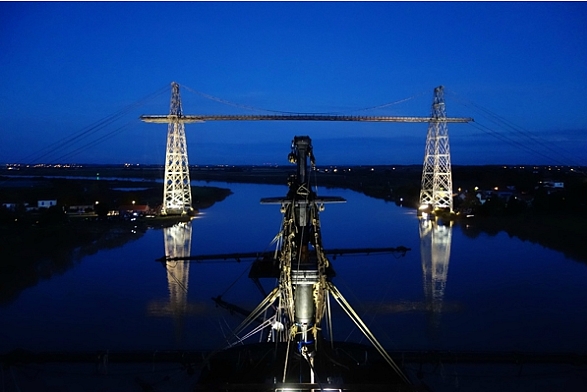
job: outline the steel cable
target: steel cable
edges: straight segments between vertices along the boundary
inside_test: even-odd
[[[568,156],[570,153],[559,146],[542,140],[525,129],[504,118],[496,113],[482,106],[460,96],[454,92],[449,90],[448,93],[458,102],[464,106],[477,111],[488,120],[496,125],[504,127],[512,131],[516,135],[526,140],[532,144],[540,146],[548,150],[556,155],[562,155],[569,162],[573,165],[584,166]],[[564,165],[568,165],[568,163],[563,162],[556,158],[547,155],[521,142],[516,141],[510,137],[492,130],[488,127],[484,128],[494,137],[502,137],[501,141],[506,141],[534,154],[536,154]],[[470,124],[474,126],[476,124],[482,126],[477,119],[476,122]]]
[[[65,137],[45,147],[38,151],[23,158],[22,162],[25,163],[32,161],[38,162],[42,159],[70,147],[76,143],[91,136],[136,109],[144,105],[153,99],[167,91],[169,87],[165,86],[135,102],[134,102],[115,112],[83,128],[75,134]]]
[[[345,112],[319,112],[305,113],[288,111],[268,109],[242,104],[236,103],[201,92],[183,85],[182,86],[183,88],[193,93],[212,101],[239,108],[248,110],[273,113],[289,115],[306,115],[310,114],[317,115],[339,115],[343,113],[368,111],[387,107],[406,102],[415,98],[422,96],[425,92],[418,93],[410,97],[391,102],[369,107],[349,110]]]

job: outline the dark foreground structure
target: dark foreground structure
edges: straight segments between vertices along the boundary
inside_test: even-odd
[[[364,345],[345,344],[334,350],[334,358],[341,362],[332,362],[316,372],[330,371],[334,374],[355,373],[344,380],[333,376],[320,378],[313,384],[294,380],[285,384],[270,377],[272,371],[282,377],[273,353],[281,353],[270,344],[263,343],[242,346],[214,354],[198,351],[142,351],[49,352],[37,353],[19,350],[0,355],[0,391],[27,391],[269,391],[284,390],[349,391],[369,390],[374,391],[430,390],[435,391],[540,391],[584,391],[587,386],[587,355],[563,353],[409,351],[395,351],[389,353],[402,367],[410,379],[417,380],[417,386],[406,387],[398,384],[377,352]]]
[[[203,368],[196,390],[207,391],[245,390],[266,391],[297,390],[301,391],[318,390],[363,391],[411,391],[417,389],[407,384],[393,371],[376,350],[368,346],[350,343],[337,343],[332,348],[324,341],[311,365],[296,348],[289,350],[287,343],[260,343],[234,347],[211,356]]]

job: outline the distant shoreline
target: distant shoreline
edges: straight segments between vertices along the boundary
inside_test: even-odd
[[[587,249],[581,239],[584,235],[583,224],[587,216],[587,208],[584,203],[571,211],[557,210],[545,213],[526,213],[514,216],[477,216],[466,223],[478,230],[490,233],[502,231],[521,239],[531,241],[561,252],[574,259],[587,263]],[[417,208],[420,187],[421,165],[402,165],[369,166],[356,166],[320,167],[315,172],[316,182],[322,186],[348,189],[411,208]],[[546,177],[565,182],[571,187],[582,193],[574,195],[574,199],[587,201],[587,183],[586,178],[570,168],[546,166],[509,166],[488,165],[484,166],[453,166],[453,188],[471,188],[475,186],[489,188],[513,185],[525,191],[533,190],[537,179]],[[149,184],[154,187],[150,193],[150,200],[161,203],[164,166],[135,166],[109,165],[66,168],[31,167],[20,170],[0,169],[0,189],[3,183],[2,176],[8,174],[12,178],[56,176],[79,178],[96,183],[105,182],[106,178],[118,178],[118,186]],[[192,181],[203,181],[237,183],[272,184],[285,185],[289,175],[294,173],[295,166],[236,166],[221,165],[217,166],[190,166],[190,177]]]

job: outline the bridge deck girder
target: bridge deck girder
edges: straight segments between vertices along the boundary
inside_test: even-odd
[[[184,115],[180,116],[172,115],[144,115],[139,118],[143,121],[150,123],[168,123],[172,122],[191,123],[199,123],[209,121],[327,121],[350,122],[391,122],[414,123],[447,122],[445,123],[467,123],[473,121],[473,118],[459,117],[450,118],[418,117],[392,116],[358,116],[336,115],[306,114],[296,114],[294,115]]]

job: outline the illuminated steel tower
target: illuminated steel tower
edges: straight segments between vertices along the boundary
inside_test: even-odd
[[[420,197],[420,208],[444,209],[453,212],[451,163],[446,112],[445,107],[443,89],[443,85],[434,89],[434,97],[432,107],[431,120],[429,124],[426,142],[423,169],[421,190]]]
[[[170,111],[168,118],[168,128],[166,154],[163,204],[161,212],[162,215],[168,215],[186,214],[192,211],[192,201],[188,161],[187,147],[184,122],[182,120],[183,115],[179,89],[179,85],[174,82],[171,84],[172,88]]]

